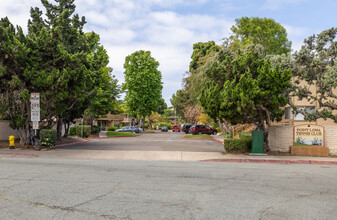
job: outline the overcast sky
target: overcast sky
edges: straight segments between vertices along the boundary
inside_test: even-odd
[[[163,77],[163,97],[168,105],[171,106],[170,99],[175,90],[181,89],[181,84],[184,73],[188,70],[193,44],[199,42],[204,42],[213,40],[220,45],[222,39],[230,34],[230,28],[234,23],[236,18],[245,17],[265,17],[274,19],[286,28],[288,35],[288,39],[292,41],[292,50],[299,49],[304,39],[310,35],[319,33],[326,29],[336,26],[337,18],[337,1],[329,0],[75,0],[77,14],[86,17],[87,23],[84,28],[86,32],[93,31],[99,34],[103,45],[108,52],[110,59],[109,66],[113,68],[113,72],[120,84],[124,81],[123,64],[126,56],[138,50],[149,50],[154,58],[160,63],[159,69]],[[30,7],[38,7],[44,11],[39,0],[1,0],[0,13],[1,18],[7,16],[13,24],[21,26],[26,32]]]

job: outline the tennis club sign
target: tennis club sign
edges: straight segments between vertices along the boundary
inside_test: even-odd
[[[315,125],[311,125],[305,124],[307,125],[302,125],[294,126],[294,146],[324,146],[324,128],[323,126]]]

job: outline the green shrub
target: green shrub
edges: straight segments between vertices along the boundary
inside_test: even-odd
[[[76,135],[76,127],[70,127],[69,134],[72,135]]]
[[[97,126],[93,125],[91,128],[91,133],[94,134],[98,134],[100,131],[101,130],[99,126]]]
[[[232,139],[224,139],[224,147],[227,152],[232,152],[230,151],[236,152],[240,152],[244,153],[249,152],[251,151],[252,137],[244,134],[242,138]]]
[[[117,127],[110,127],[109,126],[108,131],[113,131],[117,130]]]
[[[249,138],[247,139],[251,138],[250,139],[252,138],[252,134],[250,133],[240,132],[239,134],[239,138],[244,139],[245,138]]]
[[[107,137],[123,136],[139,136],[139,134],[124,132],[108,131],[107,133]]]
[[[89,137],[91,133],[91,126],[89,125],[80,125],[76,126],[76,134],[80,137]]]
[[[226,138],[231,138],[232,137],[232,133],[227,133],[223,136]]]
[[[42,146],[48,147],[50,148],[56,145],[57,137],[57,132],[56,130],[48,129],[43,129],[41,130],[40,131],[40,142]]]

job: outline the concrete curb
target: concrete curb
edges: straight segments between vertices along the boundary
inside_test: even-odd
[[[271,159],[210,159],[208,160],[202,160],[199,162],[225,162],[244,163],[268,163],[291,164],[311,164],[330,165],[337,165],[337,161],[327,161],[309,160],[287,160],[279,159],[281,160]]]
[[[35,158],[39,157],[39,156],[31,154],[27,154],[13,153],[0,153],[0,157],[1,156],[18,157],[31,158]]]

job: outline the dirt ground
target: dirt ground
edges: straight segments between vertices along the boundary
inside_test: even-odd
[[[67,144],[71,143],[80,142],[84,140],[85,139],[75,136],[70,136],[66,138],[62,138],[60,142],[59,140],[57,143],[57,145],[63,144]],[[22,145],[19,142],[19,140],[15,140],[15,148],[18,148],[26,150],[36,150],[32,147],[34,146]],[[0,149],[7,148],[9,148],[9,141],[7,140],[3,141],[0,141]]]

